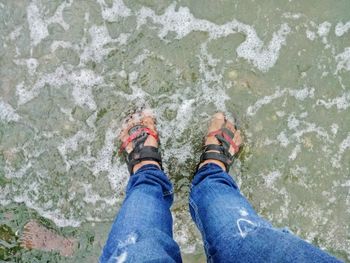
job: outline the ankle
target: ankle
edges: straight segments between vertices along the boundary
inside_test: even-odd
[[[220,161],[212,159],[207,159],[209,160],[206,160],[199,165],[198,169],[199,169],[206,164],[211,163],[218,165],[221,169],[222,168],[223,171],[227,172],[226,169],[225,164]]]
[[[161,168],[158,162],[149,160],[144,160],[146,161],[142,161],[134,166],[133,169],[133,171],[131,172],[135,173],[141,168],[146,165],[151,164],[158,166],[159,169],[161,169]]]

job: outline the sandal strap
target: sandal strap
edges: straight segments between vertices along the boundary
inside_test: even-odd
[[[127,159],[128,169],[131,175],[134,166],[142,161],[148,160],[158,162],[162,170],[162,160],[161,155],[158,148],[157,147],[149,146],[143,146],[142,148],[138,150],[135,148],[132,152],[128,154]]]
[[[229,171],[229,168],[233,161],[234,160],[227,157],[227,156],[221,153],[213,152],[205,152],[201,155],[199,164],[200,164],[206,160],[211,159],[220,161],[225,165],[226,171]],[[198,171],[198,168],[197,169]]]
[[[146,127],[142,127],[130,135],[123,143],[120,147],[119,149],[119,153],[121,153],[127,146],[127,145],[138,137],[143,133],[147,133],[149,135],[153,137],[158,141],[159,141],[159,138],[157,134],[153,131]]]
[[[234,155],[229,152],[230,147],[232,146],[236,154],[239,150],[239,148],[233,140],[234,134],[232,131],[225,127],[214,131],[207,134],[207,137],[214,136],[220,143],[220,145],[214,144],[205,145],[201,156],[200,161],[197,167],[197,171],[200,164],[209,159],[217,160],[221,162],[225,165],[226,171],[228,172],[231,165],[234,159]],[[218,152],[211,152],[216,151]]]
[[[219,151],[220,153],[224,153],[225,151],[225,150],[222,145],[210,144],[209,145],[205,145],[203,149],[204,152],[213,151]]]
[[[235,153],[239,151],[239,147],[236,144],[232,139],[234,138],[234,133],[225,127],[212,132],[211,132],[207,134],[207,137],[214,136],[220,141],[218,142],[225,144],[228,148],[229,149],[229,146],[232,146],[235,152]]]
[[[132,174],[133,167],[137,164],[143,161],[148,160],[154,161],[158,163],[163,170],[162,163],[162,159],[158,147],[148,146],[144,146],[144,142],[145,142],[148,136],[153,136],[159,143],[159,138],[157,133],[146,127],[141,126],[137,127],[136,125],[134,133],[133,131],[130,136],[124,141],[119,149],[119,155],[123,152],[129,143],[133,142],[134,149],[128,154],[125,150],[126,156],[126,160],[130,174]]]

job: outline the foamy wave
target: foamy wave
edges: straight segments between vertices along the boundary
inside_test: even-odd
[[[112,4],[112,7],[108,7],[108,6],[105,2],[105,0],[97,0],[97,2],[101,5],[102,11],[102,16],[106,21],[113,22],[118,21],[118,18],[121,17],[127,17],[131,15],[131,10],[126,6],[122,0],[114,0]]]
[[[11,121],[19,121],[21,117],[18,115],[11,105],[7,103],[2,100],[0,100],[0,120],[8,122]]]
[[[282,175],[280,171],[278,170],[274,171],[272,171],[268,173],[269,174],[263,176],[264,179],[266,184],[269,188],[271,188],[276,180]]]
[[[313,88],[305,87],[302,89],[283,89],[277,88],[277,89],[274,94],[265,96],[261,99],[258,100],[254,105],[248,106],[247,110],[247,114],[248,116],[252,116],[256,114],[263,106],[269,104],[274,100],[279,98],[287,94],[294,97],[298,100],[304,101],[307,98],[313,98],[315,89]]]
[[[347,137],[340,143],[338,150],[334,157],[332,159],[332,166],[336,168],[340,168],[341,167],[341,163],[342,156],[347,149],[350,149],[350,132]]]
[[[349,106],[350,108],[350,92],[347,92],[340,96],[333,99],[328,99],[330,100],[326,101],[322,99],[317,100],[316,104],[325,106],[328,110],[329,109],[334,106],[339,110],[346,110]]]
[[[77,227],[81,224],[81,221],[73,219],[67,219],[62,213],[59,209],[50,210],[50,203],[42,205],[43,204],[38,205],[34,200],[33,202],[33,197],[28,195],[28,193],[36,191],[38,183],[34,182],[30,185],[26,185],[26,192],[24,192],[20,195],[15,196],[13,199],[8,197],[12,190],[10,186],[6,185],[2,188],[2,192],[0,194],[0,205],[6,205],[10,203],[9,200],[13,200],[15,202],[20,203],[24,203],[27,207],[37,211],[40,215],[53,221],[57,226],[62,227],[70,226]]]
[[[66,164],[66,169],[68,172],[71,167],[71,163],[67,158],[67,152],[70,151],[68,152],[76,151],[78,147],[79,142],[92,142],[94,138],[95,138],[93,134],[84,132],[85,131],[78,131],[76,134],[69,138],[64,140],[64,142],[57,147],[60,153]]]
[[[121,33],[118,38],[114,39],[111,38],[107,29],[106,26],[97,26],[95,25],[89,28],[89,33],[91,37],[91,42],[86,46],[82,52],[81,57],[81,62],[86,62],[90,60],[93,60],[97,62],[101,62],[104,56],[106,56],[110,52],[116,48],[114,47],[104,47],[110,43],[118,43],[124,46],[127,42],[129,34]]]
[[[350,47],[346,47],[343,52],[339,54],[335,57],[338,64],[337,65],[336,73],[342,70],[350,71]]]
[[[348,31],[350,30],[350,21],[349,21],[344,24],[341,22],[338,23],[335,28],[335,34],[339,37],[343,36]]]
[[[272,100],[282,97],[285,93],[286,90],[283,90],[277,89],[275,93],[271,95],[267,96],[265,96],[261,99],[260,99],[253,105],[248,107],[247,110],[247,114],[248,116],[252,116],[256,114],[260,108],[267,104],[271,103]]]
[[[30,58],[28,59],[18,59],[14,60],[15,64],[18,65],[23,65],[27,66],[28,71],[29,75],[33,76],[36,71],[37,68],[39,64],[38,60],[34,58]]]
[[[231,34],[240,32],[246,35],[246,38],[244,42],[240,44],[236,50],[238,56],[247,60],[260,70],[264,72],[268,71],[277,61],[281,47],[286,44],[286,37],[292,31],[286,22],[281,25],[279,30],[273,34],[272,38],[269,44],[265,45],[259,37],[253,27],[240,22],[236,20],[234,20],[223,25],[218,25],[209,21],[195,18],[187,7],[180,7],[177,12],[175,9],[177,3],[173,3],[166,9],[164,14],[160,15],[156,15],[152,9],[144,7],[139,11],[137,18],[137,27],[139,28],[147,22],[147,18],[152,19],[154,23],[162,25],[162,27],[159,31],[159,37],[163,39],[170,32],[176,32],[176,39],[180,39],[194,31],[198,31],[209,32],[209,40],[227,36]]]
[[[42,9],[38,0],[34,0],[27,6],[27,17],[30,33],[31,40],[34,46],[38,45],[42,40],[49,36],[48,26],[53,23],[57,23],[61,25],[65,29],[63,30],[68,30],[70,26],[64,21],[62,13],[63,9],[70,6],[72,3],[67,2],[63,2],[57,9],[53,16],[48,18],[45,17],[42,12],[43,8]]]
[[[91,70],[86,69],[82,69],[77,71],[72,71],[66,70],[63,66],[59,66],[53,73],[46,74],[42,76],[36,81],[32,87],[28,86],[23,82],[17,85],[16,89],[16,93],[18,97],[18,104],[20,105],[24,104],[29,101],[38,96],[41,90],[48,84],[53,87],[59,87],[63,85],[69,84],[73,86],[72,94],[75,101],[79,106],[86,106],[92,110],[96,110],[96,105],[93,98],[91,88],[96,85],[103,83],[103,78],[97,75]]]

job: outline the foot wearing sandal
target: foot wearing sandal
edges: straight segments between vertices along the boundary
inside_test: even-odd
[[[158,148],[159,142],[158,133],[156,127],[155,120],[152,113],[148,110],[144,110],[144,111],[136,113],[127,118],[122,128],[119,138],[121,140],[122,144],[119,150],[119,153],[123,153],[126,155],[126,159],[128,166],[130,174],[133,174],[143,166],[147,164],[152,164],[156,165],[162,170],[162,162],[160,153]]]
[[[197,170],[207,163],[213,163],[219,165],[223,170],[228,172],[230,167],[233,163],[234,157],[242,143],[242,138],[240,132],[231,121],[227,120],[226,116],[221,112],[214,114],[210,122],[207,135],[205,141],[204,150],[201,156],[199,165]]]

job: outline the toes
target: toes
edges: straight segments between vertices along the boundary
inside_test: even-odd
[[[225,121],[225,116],[223,112],[219,112],[214,114],[210,122],[210,124],[208,130],[209,132],[214,131],[219,129],[224,125]]]
[[[128,131],[129,133],[130,128],[131,128],[139,123],[140,121],[139,113],[134,113],[126,119],[122,125],[122,129],[119,136],[119,139],[122,141],[126,140],[129,136]]]
[[[142,125],[143,125],[150,129],[154,131],[156,131],[155,122],[153,117],[151,116],[147,116],[143,118],[142,121]]]
[[[155,120],[154,116],[151,110],[144,110],[141,112],[137,112],[133,114],[126,120],[122,126],[122,127],[121,131],[119,135],[119,139],[123,142],[127,140],[130,135],[129,130],[133,127],[137,125],[142,125],[146,127],[155,132],[157,132]],[[149,136],[145,142],[145,145],[149,145],[152,146],[157,147],[158,144],[156,140],[151,136]],[[126,152],[130,153],[133,149],[132,142],[131,142],[125,148]]]
[[[215,119],[220,119],[224,120],[226,118],[224,113],[222,112],[218,112],[214,114],[213,117]]]

